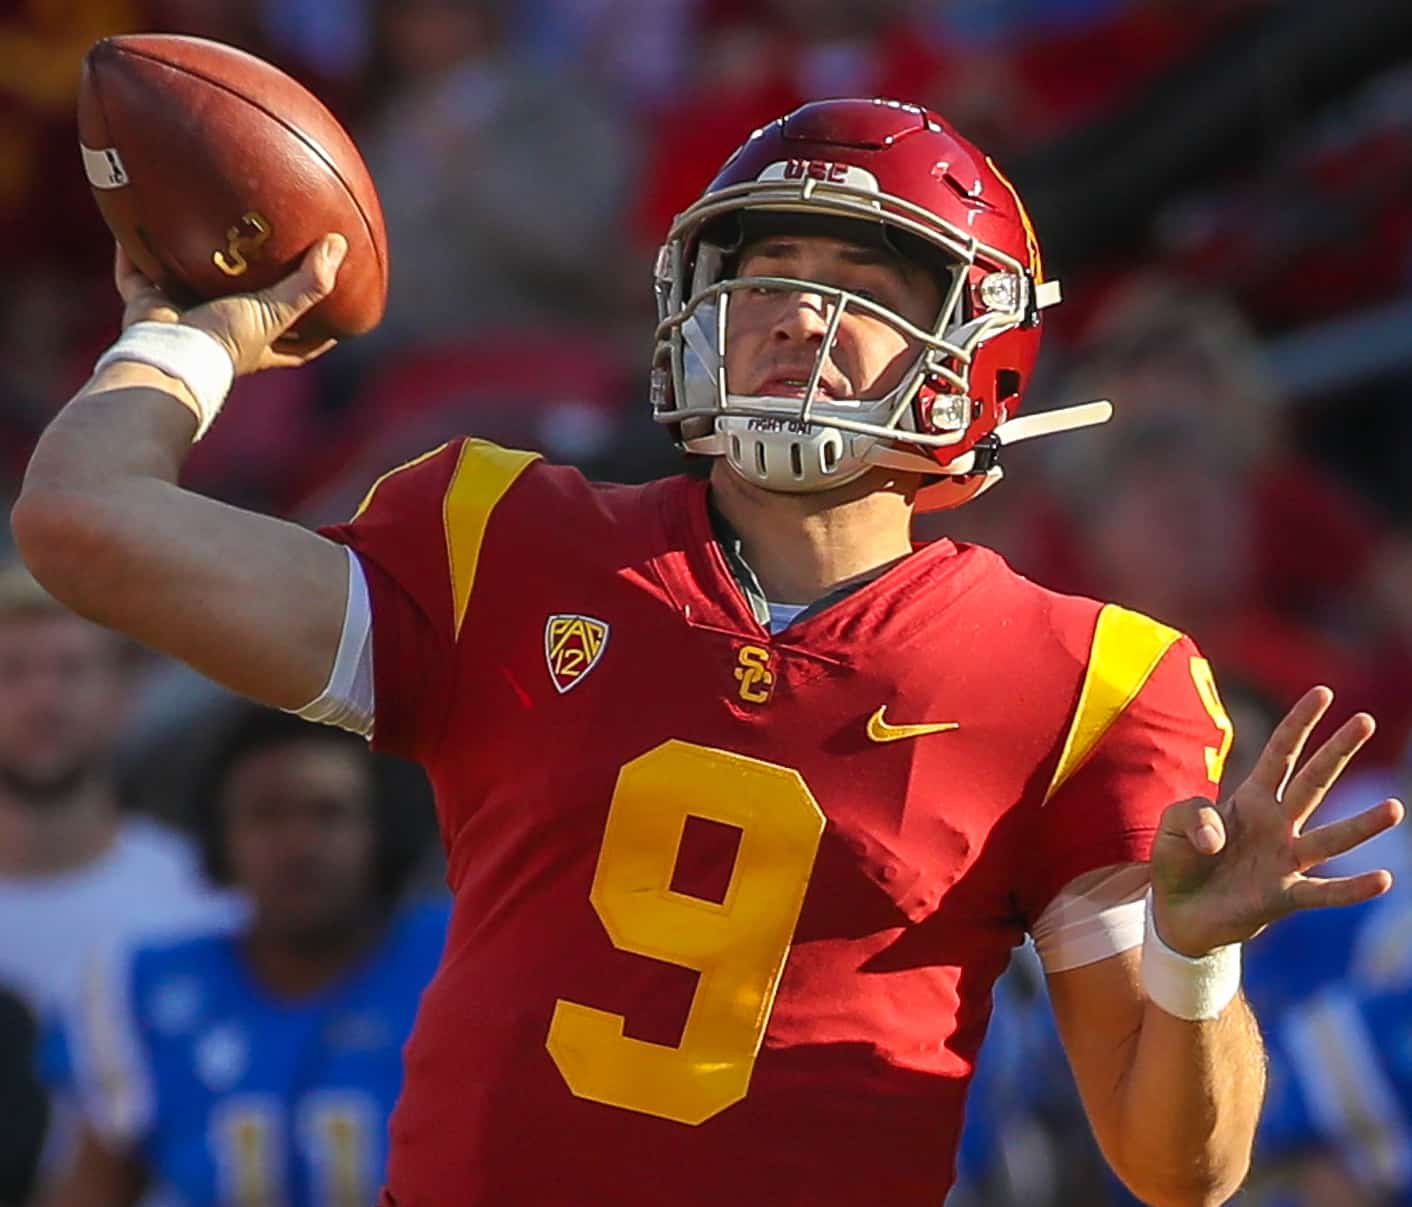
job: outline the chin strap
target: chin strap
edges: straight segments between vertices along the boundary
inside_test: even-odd
[[[1112,401],[1101,399],[1055,410],[1020,416],[998,425],[995,432],[1002,445],[1009,444],[1039,436],[1101,424],[1111,419],[1113,412]]]
[[[1002,423],[988,437],[966,453],[941,468],[939,472],[945,475],[958,475],[987,472],[995,465],[1001,448],[1028,439],[1100,424],[1110,420],[1114,411],[1111,401],[1103,399],[1040,413],[1020,416]]]
[[[1021,416],[1001,424],[964,454],[941,466],[922,454],[877,443],[863,455],[867,464],[922,472],[934,477],[985,474],[997,481],[999,477],[999,455],[1002,448],[1020,441],[1103,423],[1112,418],[1113,406],[1109,400],[1098,400],[1041,413]]]

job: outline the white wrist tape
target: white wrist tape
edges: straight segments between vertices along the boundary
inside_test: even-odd
[[[235,369],[229,353],[216,338],[197,328],[179,323],[144,321],[129,326],[116,342],[99,357],[94,369],[95,374],[118,361],[132,361],[146,364],[184,382],[198,409],[198,427],[194,440],[201,439],[219,412],[234,380]]]
[[[1155,925],[1151,891],[1146,898],[1145,934],[1140,969],[1141,984],[1148,999],[1168,1013],[1191,1022],[1217,1018],[1239,992],[1241,977],[1241,945],[1237,943],[1219,947],[1199,958],[1188,957],[1172,949],[1160,938]]]

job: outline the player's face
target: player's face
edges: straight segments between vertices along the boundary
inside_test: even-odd
[[[117,645],[111,635],[77,617],[57,614],[0,619],[0,788],[38,806],[64,797],[100,767],[110,750],[121,715],[124,685]]]
[[[365,915],[372,900],[376,836],[370,775],[365,762],[354,750],[314,738],[283,743],[246,754],[234,765],[223,792],[223,816],[232,881],[251,898],[259,928],[290,937],[312,940],[334,933]]]
[[[760,288],[733,292],[729,301],[726,349],[727,382],[731,394],[802,397],[832,317],[832,300],[818,293]],[[779,235],[761,239],[743,250],[738,271],[739,276],[780,276],[815,281],[871,298],[925,330],[930,330],[941,303],[940,289],[930,275],[887,252],[828,237]],[[822,398],[879,399],[901,382],[920,351],[920,345],[887,321],[852,306],[846,308],[822,371],[819,387]]]

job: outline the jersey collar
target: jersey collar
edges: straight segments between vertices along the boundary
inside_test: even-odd
[[[712,532],[723,558],[745,597],[756,621],[768,629],[770,622],[769,601],[760,584],[758,577],[744,556],[742,539],[713,501],[708,484],[706,498],[707,513]],[[797,624],[839,602],[881,576],[897,562],[891,562],[870,570],[835,587],[806,606],[791,623]]]

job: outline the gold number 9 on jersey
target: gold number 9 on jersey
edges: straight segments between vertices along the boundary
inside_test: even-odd
[[[1234,739],[1234,727],[1218,695],[1213,671],[1207,659],[1194,655],[1190,660],[1190,672],[1202,704],[1221,735],[1220,746],[1204,748],[1208,779],[1214,784],[1220,785],[1227,759]]]
[[[580,1097],[689,1124],[699,1124],[745,1096],[802,905],[826,820],[801,776],[790,768],[672,739],[627,764],[619,773],[589,898],[616,948],[698,970],[700,976],[679,1046],[672,1047],[625,1037],[623,1016],[561,999],[556,1004],[546,1047],[572,1092]],[[730,883],[720,904],[670,889],[688,815],[736,826],[742,831]]]

